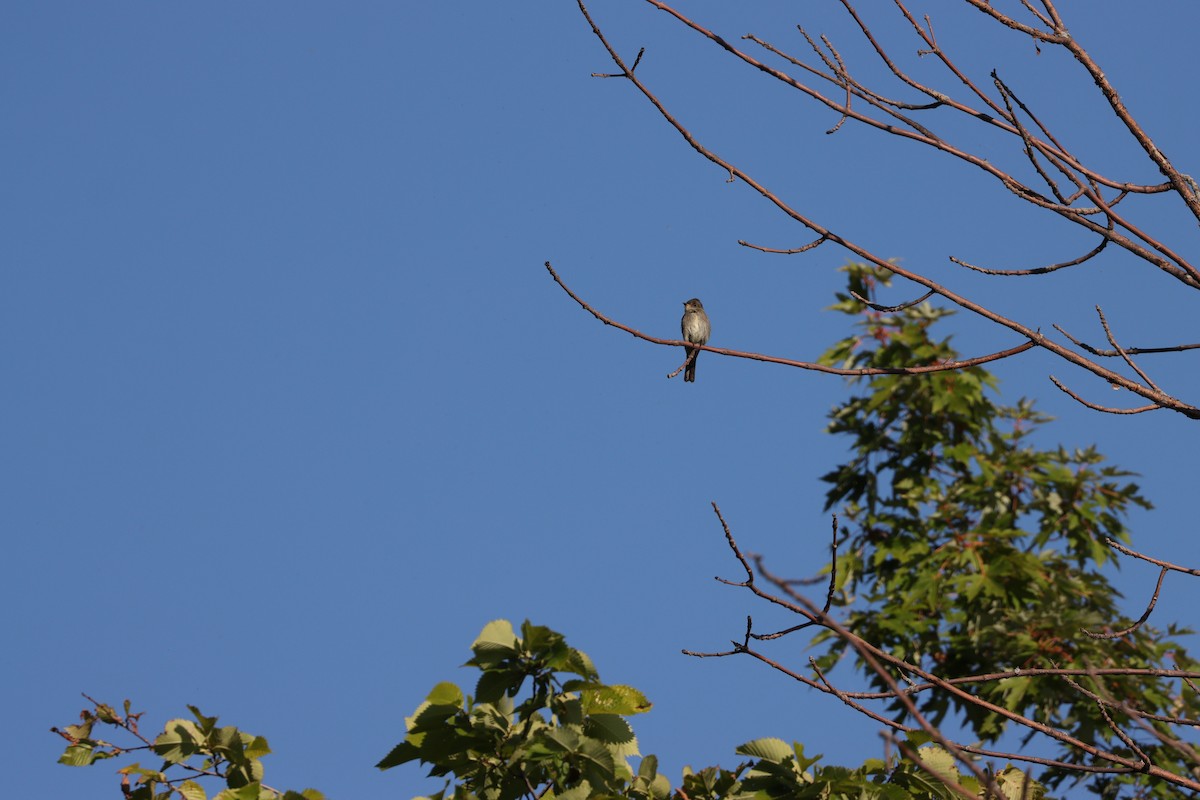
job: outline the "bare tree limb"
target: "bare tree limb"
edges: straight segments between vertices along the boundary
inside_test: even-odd
[[[701,345],[681,340],[653,337],[614,320],[598,311],[571,290],[547,261],[545,266],[556,283],[585,310],[605,324],[617,328],[645,341],[665,346],[689,348],[693,353],[700,350],[727,356],[783,365],[830,374],[853,377],[873,375],[896,374],[914,375],[957,370],[1011,357],[1032,348],[1034,342],[1026,342],[1012,348],[979,357],[950,361],[929,365],[917,365],[901,368],[839,368],[815,362],[800,361],[762,354]],[[677,370],[670,375],[676,375],[681,370]]]
[[[1122,637],[1132,632],[1142,625],[1150,616],[1158,601],[1165,576],[1170,570],[1166,567],[1162,567],[1153,594],[1145,610],[1139,619],[1128,627],[1119,631],[1104,633],[1091,632],[1085,629],[1081,629],[1082,633],[1094,639],[1113,639]]]
[[[1124,348],[1124,352],[1129,355],[1177,352],[1193,349],[1200,349],[1200,343],[1193,343],[1163,347],[1132,347]],[[1101,357],[1116,357],[1122,354],[1116,350],[1101,350],[1094,347],[1077,339],[1061,327],[1056,324],[1052,326],[1079,347],[1094,355]]]
[[[1105,413],[1120,415],[1129,415],[1159,410],[1161,406],[1153,404],[1132,408],[1120,408],[1101,405],[1086,400],[1067,387],[1052,374],[1049,378],[1057,388],[1087,408]]]
[[[1121,386],[1151,401],[1154,405],[1173,410],[1193,419],[1200,419],[1200,409],[1155,389],[1138,383],[1103,367],[1084,356],[1045,337],[1039,332],[956,293],[928,278],[882,258],[826,228],[790,206],[748,174],[702,145],[665,107],[640,79],[633,74],[593,20],[583,0],[577,0],[578,6],[598,39],[627,78],[696,151],[733,176],[740,179],[790,217],[823,238],[834,242],[862,259],[921,285],[949,301],[986,319],[1009,329],[1041,347],[1113,384]],[[928,143],[964,159],[1001,178],[1005,185],[1035,203],[1072,216],[1080,224],[1103,235],[1124,247],[1131,248],[1145,259],[1187,282],[1191,279],[1188,272],[1125,237],[1087,219],[1075,210],[1062,208],[1041,198],[983,160],[938,142]],[[660,0],[645,0],[650,4],[669,13],[688,26],[755,67],[792,85],[831,107],[837,105],[813,90],[764,65],[738,50],[722,38],[698,25]],[[839,109],[854,118],[879,127],[878,123],[850,109]],[[925,138],[890,126],[889,132],[913,138]],[[1106,212],[1112,217],[1111,207]]]

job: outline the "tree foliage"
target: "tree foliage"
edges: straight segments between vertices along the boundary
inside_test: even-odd
[[[745,556],[718,508],[718,518],[747,578],[730,582],[798,615],[797,625],[770,633],[755,632],[752,617],[740,643],[718,656],[750,655],[878,720],[900,755],[847,766],[827,765],[798,743],[766,738],[736,746],[737,766],[687,769],[674,788],[650,755],[641,758],[630,718],[650,710],[650,701],[632,686],[604,683],[593,661],[557,632],[526,622],[517,631],[504,619],[487,624],[471,646],[475,685],[466,691],[447,681],[436,685],[406,721],[406,736],[376,765],[384,770],[419,761],[445,783],[432,800],[617,797],[636,799],[723,800],[782,797],[817,798],[1038,797],[1082,780],[1099,797],[1176,797],[1200,763],[1178,730],[1200,724],[1200,703],[1191,683],[1200,673],[1177,638],[1185,630],[1126,619],[1108,573],[1132,537],[1125,522],[1132,507],[1150,508],[1129,473],[1106,463],[1095,448],[1045,447],[1047,418],[1028,400],[999,404],[996,378],[980,365],[921,374],[893,374],[896,365],[945,363],[959,357],[937,325],[949,312],[921,304],[881,312],[862,305],[890,276],[876,267],[852,263],[834,309],[856,318],[857,331],[828,350],[824,362],[861,375],[851,395],[831,412],[829,432],[849,439],[848,459],[827,473],[827,507],[838,514],[823,604],[800,593],[802,582],[775,575],[762,558]],[[156,770],[134,762],[120,769],[127,797],[201,799],[203,777],[224,781],[218,800],[319,800],[317,792],[280,792],[263,785],[261,758],[269,752],[267,742],[200,713],[170,721],[152,742],[138,732],[139,715],[97,703],[76,724],[57,731],[69,741],[61,762],[81,766],[146,750],[164,761]],[[769,656],[767,648],[801,635],[816,652],[806,669]],[[118,728],[138,742],[126,748],[96,737],[97,724]],[[856,678],[840,676],[839,663],[853,663]]]
[[[474,657],[466,663],[480,672],[472,697],[452,683],[439,683],[406,721],[406,737],[376,766],[386,770],[415,760],[429,766],[429,775],[447,778],[442,789],[428,796],[428,800],[516,800],[523,798],[665,800],[750,800],[754,798],[859,798],[863,800],[896,800],[909,797],[948,798],[956,796],[950,782],[978,793],[979,787],[974,777],[961,775],[948,752],[927,743],[928,737],[916,733],[910,742],[915,758],[888,764],[875,758],[854,769],[819,765],[820,756],[806,757],[803,745],[766,737],[741,744],[734,752],[746,759],[734,768],[685,769],[679,786],[673,789],[652,754],[641,758],[635,771],[628,761],[639,752],[628,717],[651,710],[649,702],[639,691],[628,686],[603,684],[589,656],[567,644],[561,634],[525,621],[518,637],[508,620],[489,622],[472,645]],[[1012,787],[1035,791],[1019,770],[1009,770],[1000,779]]]
[[[852,263],[834,309],[855,317],[857,330],[828,350],[824,362],[861,375],[850,397],[831,411],[829,431],[849,440],[848,459],[826,473],[828,509],[838,512],[823,604],[801,593],[803,582],[773,574],[763,558],[744,555],[719,508],[716,513],[746,579],[729,582],[798,615],[796,626],[760,634],[749,617],[742,640],[718,656],[753,656],[881,723],[899,755],[888,760],[866,756],[859,765],[828,765],[797,742],[766,738],[740,744],[736,766],[687,769],[673,788],[653,755],[641,756],[630,718],[650,710],[650,700],[631,686],[604,683],[592,660],[555,631],[526,622],[517,631],[504,619],[487,624],[471,646],[475,685],[466,691],[447,681],[436,685],[406,721],[406,736],[376,766],[385,770],[418,761],[444,782],[432,800],[617,797],[634,799],[723,800],[784,797],[819,798],[1037,797],[1082,782],[1098,797],[1173,797],[1192,785],[1200,760],[1178,731],[1200,724],[1200,702],[1192,682],[1200,672],[1176,637],[1187,631],[1127,618],[1108,574],[1132,537],[1125,521],[1132,507],[1149,507],[1129,473],[1106,463],[1095,448],[1045,447],[1047,418],[1028,400],[999,404],[996,378],[980,365],[922,374],[893,374],[893,366],[950,362],[959,356],[937,326],[949,313],[924,304],[880,312],[862,305],[890,276],[876,267]],[[138,733],[139,715],[95,702],[78,723],[56,731],[69,741],[61,763],[80,766],[145,751],[163,760],[157,769],[130,763],[120,770],[127,797],[201,800],[204,777],[225,782],[217,800],[319,800],[318,792],[280,792],[261,784],[266,741],[191,710],[191,718],[172,719],[152,741]],[[801,635],[815,652],[807,667],[790,666],[767,650]],[[136,741],[130,747],[96,737],[97,725],[116,727]]]
[[[991,399],[997,381],[982,367],[912,376],[881,375],[863,381],[866,390],[836,407],[829,430],[852,439],[852,458],[827,474],[827,508],[840,510],[846,523],[838,567],[836,604],[849,609],[843,624],[861,638],[903,660],[942,675],[962,677],[1037,669],[1121,672],[1082,679],[1102,701],[1060,679],[1019,676],[973,682],[972,697],[926,692],[916,706],[936,725],[956,712],[980,741],[993,742],[1014,723],[988,708],[995,705],[1130,759],[1144,758],[1187,776],[1195,761],[1170,743],[1178,740],[1164,720],[1139,719],[1166,740],[1123,743],[1120,728],[1135,722],[1121,707],[1126,702],[1151,715],[1195,717],[1200,710],[1194,693],[1159,672],[1173,668],[1196,669],[1177,636],[1191,631],[1123,623],[1119,594],[1101,568],[1114,562],[1110,542],[1129,542],[1126,515],[1133,506],[1150,507],[1127,472],[1107,464],[1095,448],[1039,447],[1045,418],[1028,399],[1006,407]],[[849,286],[833,308],[862,318],[859,334],[837,343],[824,358],[850,368],[935,363],[958,358],[948,339],[934,337],[933,325],[949,312],[922,305],[890,313],[867,310],[853,296],[870,297],[889,273],[861,265],[849,266]],[[816,639],[827,644],[821,663],[828,666],[853,648],[827,629]],[[1092,763],[1094,756],[1059,740],[1053,757],[1067,764]],[[1056,786],[1068,773],[1061,767],[1051,771],[1048,781]],[[874,689],[888,689],[880,675],[869,673]]]
[[[142,712],[131,712],[132,703],[126,700],[120,713],[110,705],[92,700],[92,706],[81,711],[79,723],[51,729],[69,742],[58,763],[74,767],[89,766],[133,754],[152,755],[162,763],[157,767],[144,767],[137,760],[118,769],[123,795],[130,800],[206,800],[208,795],[200,781],[208,778],[225,784],[213,800],[324,800],[324,795],[313,789],[298,791],[280,791],[263,784],[262,758],[271,752],[266,738],[244,732],[232,726],[218,726],[218,718],[205,716],[197,707],[187,706],[191,716],[170,720],[152,741],[138,730]],[[118,744],[97,736],[97,726],[114,729],[133,744]]]

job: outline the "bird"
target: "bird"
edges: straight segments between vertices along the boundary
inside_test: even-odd
[[[708,317],[700,300],[695,297],[683,303],[685,309],[681,322],[681,329],[684,340],[694,344],[703,345],[708,342],[711,331],[711,325]],[[695,355],[685,369],[684,378],[685,382],[695,382],[696,360],[700,351],[696,348]],[[685,348],[685,353],[691,354],[692,348]]]

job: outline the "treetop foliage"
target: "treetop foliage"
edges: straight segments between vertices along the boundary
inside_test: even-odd
[[[888,373],[896,365],[937,364],[959,356],[936,326],[949,313],[924,303],[884,311],[862,304],[890,275],[874,265],[850,264],[834,310],[855,316],[855,332],[830,348],[823,360],[849,370],[870,369],[852,382],[852,396],[831,410],[829,431],[848,440],[848,459],[825,474],[827,509],[837,513],[830,559],[818,578],[828,583],[823,606],[800,591],[812,581],[776,576],[761,557],[744,555],[724,517],[714,505],[732,552],[747,573],[744,581],[725,581],[798,616],[797,625],[764,635],[749,616],[745,633],[724,656],[748,655],[880,722],[890,747],[854,766],[827,765],[801,743],[763,737],[737,746],[738,765],[686,770],[674,787],[651,754],[642,757],[630,718],[651,710],[651,702],[633,686],[605,683],[591,658],[548,627],[489,622],[474,641],[466,665],[479,673],[469,691],[449,681],[437,684],[407,719],[405,736],[376,765],[384,771],[417,761],[444,784],[430,800],[612,799],[742,800],[786,797],[879,799],[972,797],[1037,798],[1083,780],[1098,797],[1170,798],[1189,783],[1198,760],[1177,729],[1200,724],[1196,666],[1178,639],[1187,630],[1148,624],[1149,611],[1130,624],[1106,571],[1115,567],[1114,547],[1126,553],[1128,511],[1149,506],[1129,473],[1105,462],[1095,448],[1045,447],[1047,418],[1028,400],[1000,404],[996,378],[981,365],[904,376]],[[140,800],[203,800],[202,778],[224,781],[217,800],[321,800],[316,791],[280,792],[261,783],[267,741],[200,714],[170,721],[153,741],[138,733],[139,714],[95,703],[78,724],[56,731],[69,741],[61,762],[79,766],[147,750],[163,761],[157,769],[131,763],[120,770],[126,796]],[[771,653],[783,641],[801,641],[815,653],[805,666],[787,664],[797,648]],[[128,748],[96,737],[97,724],[119,728],[136,741]]]

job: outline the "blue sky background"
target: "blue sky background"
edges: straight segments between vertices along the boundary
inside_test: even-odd
[[[550,282],[544,260],[601,311],[655,336],[676,337],[682,300],[699,295],[714,321],[712,344],[811,360],[849,330],[847,318],[826,312],[847,255],[830,246],[792,258],[751,253],[736,240],[793,248],[813,238],[693,152],[624,81],[589,78],[613,68],[572,2],[518,3],[9,3],[0,26],[4,167],[0,360],[5,386],[0,438],[7,557],[0,561],[8,791],[14,796],[116,792],[111,769],[69,770],[54,763],[63,743],[46,729],[72,721],[86,692],[115,704],[129,696],[154,727],[192,703],[272,742],[266,780],[277,787],[320,787],[329,797],[406,796],[437,788],[416,766],[378,774],[371,765],[403,736],[403,719],[439,679],[472,680],[459,669],[479,628],[498,616],[553,626],[595,659],[605,679],[643,688],[656,708],[635,722],[644,752],[656,752],[674,783],[683,764],[736,763],[733,747],[759,735],[798,739],[836,764],[879,754],[874,725],[746,660],[689,660],[680,648],[720,649],[760,607],[711,577],[737,575],[708,502],[719,501],[742,544],[796,577],[820,567],[829,530],[819,477],[843,457],[846,444],[823,433],[826,412],[848,392],[838,378],[705,354],[694,386],[663,378],[683,357],[596,323]],[[646,5],[595,0],[591,11],[626,56],[648,47],[639,73],[692,131],[825,225],[1047,332],[1053,322],[1098,345],[1097,302],[1127,345],[1194,342],[1194,308],[1178,283],[1113,249],[1080,270],[1018,281],[964,274],[947,255],[1000,267],[1031,267],[1080,255],[1095,242],[1058,220],[1044,218],[971,169],[850,122],[828,137],[836,116],[739,64]],[[1044,443],[1099,444],[1115,463],[1140,472],[1156,509],[1133,518],[1136,546],[1179,562],[1200,564],[1193,524],[1195,424],[1166,412],[1121,419],[1084,411],[1045,380],[1052,371],[1098,402],[1129,403],[1100,382],[1036,352],[996,366],[1007,400],[1030,395],[1061,421],[1046,429]],[[912,7],[932,15],[939,40],[983,84],[994,67],[1072,149],[1109,173],[1141,183],[1158,180],[1077,65],[944,0]],[[1193,38],[1200,8],[1159,2],[1139,16],[1126,3],[1063,3],[1068,20],[1162,150],[1196,175]],[[879,72],[836,3],[733,3],[689,2],[687,11],[732,39],[750,30],[801,54],[795,23],[832,37],[857,75]],[[920,78],[952,88],[895,14],[872,4],[872,23]],[[1135,217],[1190,255],[1197,229],[1176,199],[1146,198]],[[1196,403],[1200,393],[1195,354],[1144,358],[1165,389]],[[961,315],[951,325],[968,356],[1018,344],[1016,338]],[[1198,589],[1173,575],[1154,619],[1194,621]],[[1154,570],[1130,564],[1119,577],[1137,616],[1152,588]],[[958,142],[979,141],[979,128],[940,112],[927,122]],[[1020,153],[985,132],[989,158],[1019,169]],[[800,643],[779,647],[779,658],[805,663]]]

